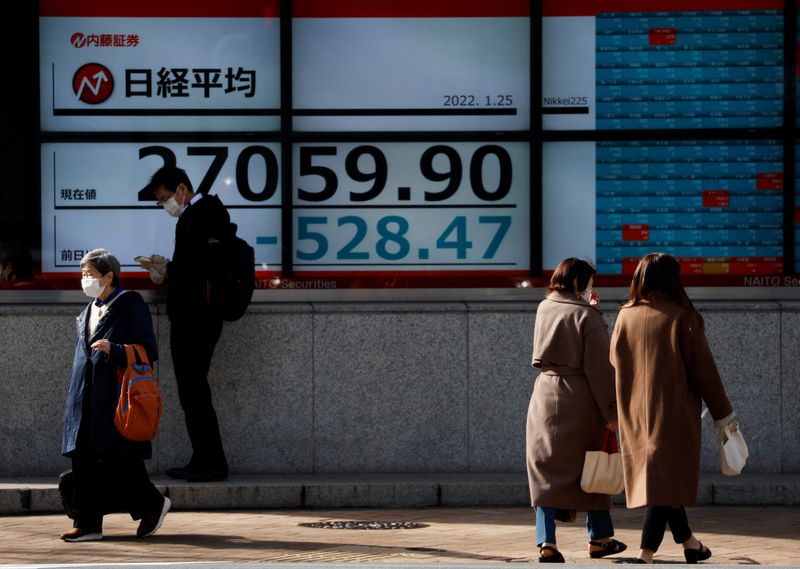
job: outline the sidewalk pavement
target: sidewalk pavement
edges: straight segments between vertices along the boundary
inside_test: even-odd
[[[236,511],[170,511],[157,535],[144,539],[135,538],[136,523],[123,513],[106,516],[102,542],[64,543],[58,536],[72,526],[64,514],[0,516],[0,564],[90,564],[211,562],[220,564],[243,563],[340,563],[425,565],[469,564],[475,567],[489,563],[536,563],[535,539],[532,509],[524,507],[430,507],[420,508],[283,509]],[[714,552],[708,564],[800,566],[800,508],[781,506],[700,506],[687,509],[694,534]],[[597,560],[589,559],[583,520],[580,516],[575,524],[558,524],[558,543],[568,562],[583,565],[613,564],[613,557]],[[623,557],[636,555],[644,511],[615,506],[612,512],[618,538],[630,547]],[[308,528],[298,524],[319,521],[362,521],[417,522],[428,526],[416,529],[359,530]],[[660,563],[683,563],[682,552],[668,534],[655,560]]]

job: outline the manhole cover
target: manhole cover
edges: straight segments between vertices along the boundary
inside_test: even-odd
[[[390,530],[415,529],[428,527],[428,525],[423,523],[403,521],[321,521],[317,522],[300,523],[299,526],[323,529],[339,529],[362,530]]]

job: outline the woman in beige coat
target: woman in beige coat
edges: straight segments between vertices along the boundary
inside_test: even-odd
[[[527,418],[526,455],[532,506],[536,508],[537,545],[540,549],[539,563],[564,563],[564,558],[556,546],[555,520],[574,519],[574,510],[586,511],[590,558],[598,558],[622,552],[627,546],[612,538],[614,531],[610,514],[611,496],[585,493],[579,485],[586,451],[600,449],[607,428],[615,431],[617,426],[614,372],[609,360],[609,341],[606,325],[599,311],[592,305],[598,302],[597,296],[591,297],[594,268],[586,261],[570,258],[561,262],[553,274],[546,298],[538,307],[534,326],[532,365],[541,370],[534,387]]]
[[[647,507],[639,555],[633,562],[652,563],[668,524],[676,543],[683,544],[686,563],[694,563],[711,557],[711,551],[697,540],[690,530],[684,506],[694,504],[697,496],[701,446],[701,401],[705,402],[718,427],[725,425],[733,419],[733,412],[704,333],[703,321],[680,283],[680,265],[672,256],[655,252],[642,258],[633,276],[629,302],[620,309],[611,343],[611,358],[615,369],[621,445],[628,508]]]

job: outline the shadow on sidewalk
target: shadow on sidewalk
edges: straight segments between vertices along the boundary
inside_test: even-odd
[[[186,535],[161,532],[145,540],[132,536],[104,536],[103,543],[149,544],[186,546],[210,550],[256,550],[263,551],[273,557],[280,553],[291,554],[304,554],[329,552],[333,555],[349,554],[369,557],[426,556],[459,560],[494,562],[509,562],[515,560],[509,557],[486,555],[428,547],[398,547],[349,543],[333,543],[305,541],[256,540],[237,535],[211,534],[198,534]]]

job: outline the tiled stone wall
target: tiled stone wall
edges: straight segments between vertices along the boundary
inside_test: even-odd
[[[524,424],[535,371],[530,367],[531,335],[536,303],[506,302],[399,302],[395,303],[339,303],[255,304],[240,322],[227,323],[213,360],[211,382],[228,458],[234,473],[408,473],[524,472]],[[748,473],[800,472],[800,302],[725,302],[698,302],[706,321],[707,334],[751,450]],[[69,461],[59,455],[63,420],[63,403],[75,341],[74,323],[81,305],[0,305],[0,477],[49,476],[69,467]],[[151,306],[161,349],[159,366],[165,410],[150,469],[157,472],[188,461],[189,446],[177,397],[168,343],[169,324],[160,305]],[[708,417],[704,422],[703,471],[718,472],[715,435]],[[605,311],[609,326],[613,325],[614,309]]]

